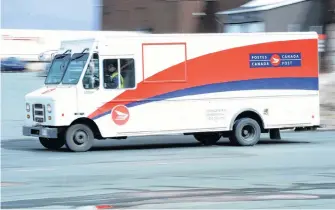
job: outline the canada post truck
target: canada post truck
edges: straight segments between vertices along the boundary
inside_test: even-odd
[[[314,128],[320,125],[319,89],[318,80],[319,71],[318,56],[318,34],[313,32],[293,32],[295,33],[185,34],[133,34],[91,39],[63,41],[52,62],[44,86],[30,93],[25,96],[25,122],[22,135],[38,137],[41,144],[48,149],[57,150],[65,145],[70,151],[81,152],[88,151],[92,147],[94,139],[123,139],[134,136],[165,135],[176,134],[193,135],[195,139],[205,145],[214,145],[221,137],[228,138],[232,144],[243,146],[252,146],[258,143],[262,133],[268,133],[271,139],[280,139],[280,130],[299,127],[307,127]]]

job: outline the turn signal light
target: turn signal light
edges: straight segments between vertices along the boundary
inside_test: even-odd
[[[27,119],[30,119],[30,115],[28,113],[27,115]]]

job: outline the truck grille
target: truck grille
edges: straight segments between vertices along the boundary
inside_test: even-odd
[[[46,121],[45,118],[45,105],[41,104],[33,104],[33,119],[35,122],[42,123]]]

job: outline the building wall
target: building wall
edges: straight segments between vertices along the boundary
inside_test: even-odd
[[[327,2],[327,16],[328,14],[327,19],[327,23],[335,23],[335,0],[326,0]]]
[[[309,31],[311,30],[316,31],[321,34],[324,33],[324,29],[323,25],[325,21],[326,16],[325,11],[326,7],[325,1],[315,0],[311,0],[302,2],[277,8],[269,10],[234,14],[228,15],[219,15],[219,18],[227,24],[227,32],[234,31],[233,29],[238,26],[233,24],[240,24],[241,28],[235,30],[243,32],[258,32],[262,31],[273,32],[301,31]]]
[[[299,31],[310,31],[311,26],[318,26],[318,27],[313,27],[315,31],[315,29],[321,27],[321,31],[317,31],[322,34],[322,26],[324,21],[322,3],[318,1],[307,1],[286,6],[266,11],[265,10],[266,27],[266,31],[271,32],[276,32]]]
[[[203,20],[202,24],[205,24],[207,28],[204,32],[221,32],[223,29],[223,24],[225,20],[221,18],[216,18],[218,17],[214,14],[218,12],[231,9],[238,7],[246,3],[251,0],[220,0],[216,2],[216,4],[212,1],[208,1],[207,7],[205,8],[205,12],[210,15],[207,15],[206,19]]]
[[[327,43],[326,52],[324,57],[323,62],[325,68],[324,71],[331,72],[331,71],[335,71],[335,23],[334,23],[327,25],[326,31],[327,37]]]
[[[178,15],[177,10],[178,2],[171,1],[168,5],[165,1],[142,0],[119,0],[115,1],[109,0],[104,0],[103,5],[102,30],[136,30],[144,28],[152,28],[156,31],[166,32],[168,31],[172,31],[177,29],[177,23]]]
[[[327,14],[327,18],[325,23],[326,31],[326,51],[321,61],[324,71],[331,72],[331,71],[335,71],[335,0],[327,0],[327,9],[326,7]]]
[[[202,32],[216,32],[216,20],[211,13],[232,8],[237,7],[247,2],[249,0],[216,0],[212,1],[198,0],[173,0],[175,1],[167,0],[103,0],[102,30],[136,30],[146,28],[152,28],[154,33],[170,33],[181,32],[185,33]],[[206,16],[193,16],[192,13],[199,13],[205,11],[209,14]]]

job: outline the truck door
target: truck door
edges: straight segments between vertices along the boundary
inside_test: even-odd
[[[77,109],[77,117],[85,117],[96,110],[97,108],[101,106],[102,101],[101,96],[101,74],[102,76],[101,69],[101,61],[97,53],[93,53],[90,59],[86,69],[83,70],[84,74],[81,81],[79,82],[77,90],[77,102],[78,100]]]
[[[129,119],[129,111],[124,105],[136,99],[129,97],[129,91],[134,90],[136,86],[135,75],[135,62],[134,55],[119,55],[117,56],[106,56],[100,57],[101,77],[100,82],[101,80],[101,90],[99,94],[100,106],[100,114],[97,122],[101,123],[101,127],[99,124],[100,131],[105,136],[114,136],[124,132],[128,132],[134,130],[129,125],[128,121]]]

